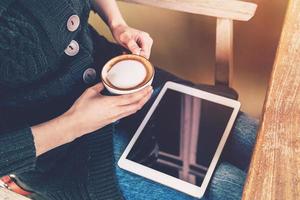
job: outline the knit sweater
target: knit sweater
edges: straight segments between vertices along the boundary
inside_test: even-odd
[[[99,77],[100,66],[113,55],[104,52],[114,49],[117,55],[117,48],[101,46],[101,39],[88,25],[88,17],[90,9],[90,0],[17,0],[0,0],[0,7],[0,176],[11,174],[16,174],[23,186],[36,194],[35,199],[122,199],[115,175],[112,142],[113,127],[111,125],[48,152],[37,158],[33,136],[30,127],[37,124],[51,119],[65,112],[86,88],[97,82],[99,78],[87,84],[83,80],[84,71],[88,68],[94,68],[97,72],[97,77]],[[67,29],[67,21],[71,15],[78,15],[80,19],[80,26],[76,31],[72,32]],[[76,40],[81,48],[76,56],[68,56],[64,51],[72,40]],[[100,46],[95,45],[97,39]],[[94,59],[96,53],[98,57]]]

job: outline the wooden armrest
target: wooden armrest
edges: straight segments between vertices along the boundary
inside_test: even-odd
[[[277,199],[288,200],[299,199],[300,195],[300,158],[299,154],[300,150],[300,58],[299,54],[300,50],[300,1],[289,1],[289,5],[277,54],[273,68],[268,92],[265,103],[263,117],[261,127],[258,135],[243,195],[243,200],[252,200],[256,199],[269,200],[273,200]]]
[[[196,14],[211,16],[219,18],[225,18],[234,20],[247,21],[253,17],[255,13],[257,6],[256,4],[237,0],[119,0],[126,2],[139,4],[152,6],[169,9],[179,11]]]

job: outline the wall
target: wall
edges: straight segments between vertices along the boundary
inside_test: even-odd
[[[183,13],[161,9],[119,2],[120,8],[128,24],[136,28],[149,32],[155,41],[151,58],[151,62],[182,77],[193,81],[197,83],[213,83],[213,74],[215,43],[215,26],[216,22],[214,18],[197,15]],[[256,117],[260,116],[275,55],[282,27],[287,1],[281,0],[274,0],[272,1],[262,0],[251,1],[257,3],[258,7],[255,17],[250,22],[235,22],[234,26],[234,79],[233,86],[239,93],[242,106],[242,110]],[[98,16],[92,13],[90,19],[90,23],[95,26],[97,30],[112,40],[110,33]]]

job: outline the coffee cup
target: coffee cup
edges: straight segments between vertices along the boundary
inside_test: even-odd
[[[152,84],[153,79],[155,71],[153,65],[144,57],[132,54],[128,54],[124,55],[121,55],[113,58],[106,63],[102,69],[101,76],[102,81],[105,87],[110,93],[118,95],[128,94],[136,92]]]

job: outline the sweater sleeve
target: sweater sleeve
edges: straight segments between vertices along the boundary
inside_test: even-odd
[[[33,136],[30,127],[25,128],[11,131],[0,132],[0,177],[5,175],[17,173],[21,173],[35,168],[36,158],[36,153]]]
[[[41,49],[39,39],[36,31],[28,21],[19,13],[13,10],[8,10],[3,12],[0,18],[0,177],[12,173],[21,173],[35,168],[36,158],[36,153],[33,136],[30,127],[26,125],[17,125],[14,118],[11,119],[9,125],[7,122],[8,120],[4,110],[5,106],[1,104],[4,100],[4,96],[9,92],[13,93],[15,88],[21,87],[37,78],[39,73],[43,73],[43,67],[39,67],[45,65],[44,57],[44,53]]]

